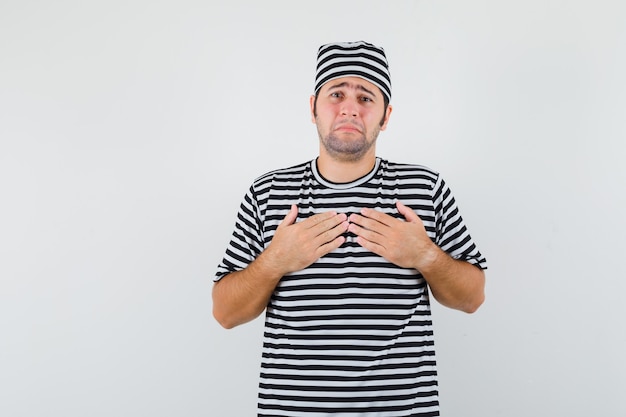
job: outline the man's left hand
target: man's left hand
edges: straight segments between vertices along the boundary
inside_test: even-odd
[[[434,262],[440,253],[440,249],[431,241],[419,216],[410,208],[397,201],[396,206],[399,212],[406,220],[399,219],[371,208],[363,208],[359,214],[351,214],[348,219],[350,223],[348,230],[357,236],[357,243],[372,252],[401,267],[414,268],[421,272]]]

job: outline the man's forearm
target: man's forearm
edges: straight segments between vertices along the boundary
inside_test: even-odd
[[[256,260],[251,263],[243,270],[231,273],[214,284],[212,292],[213,306],[213,314],[216,320],[225,328],[229,329],[253,320],[264,311],[275,288],[282,276],[265,261],[265,257],[261,254]]]
[[[438,302],[447,307],[463,311],[467,313],[474,313],[480,306],[484,300],[485,275],[483,270],[467,262],[454,259],[440,249],[434,261],[428,267],[420,271],[423,275],[428,283],[433,295]]]

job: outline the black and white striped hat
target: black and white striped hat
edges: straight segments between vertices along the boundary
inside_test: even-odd
[[[323,45],[318,49],[318,54],[314,94],[317,94],[322,86],[329,81],[341,77],[353,76],[362,78],[378,86],[389,102],[391,98],[391,85],[389,69],[384,49],[363,41],[357,42],[347,42],[331,43]]]

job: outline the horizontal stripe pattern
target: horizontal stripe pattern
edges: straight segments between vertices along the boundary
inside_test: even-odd
[[[307,268],[283,277],[272,296],[266,311],[259,389],[258,416],[438,416],[437,378],[431,312],[426,282],[416,270],[396,266],[359,246],[353,235],[347,234],[345,243]],[[241,204],[232,238],[215,278],[219,280],[231,272],[243,269],[269,245],[276,229],[293,203],[299,207],[298,221],[321,212],[332,210],[348,214],[357,212],[363,207],[371,207],[401,219],[394,204],[399,201],[410,207],[420,216],[431,239],[456,259],[463,259],[481,268],[486,268],[486,261],[473,242],[462,220],[451,192],[439,175],[426,167],[393,163],[377,158],[375,168],[367,175],[349,184],[335,184],[321,177],[314,161],[268,173],[255,180]]]
[[[386,97],[389,102],[391,98],[391,82],[389,69],[384,49],[363,41],[356,42],[342,42],[323,45],[318,49],[318,53],[314,91],[316,95],[324,84],[331,80],[343,77],[359,77],[369,81],[376,85]]]

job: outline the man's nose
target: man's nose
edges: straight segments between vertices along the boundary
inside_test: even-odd
[[[356,117],[358,114],[358,107],[356,101],[351,99],[347,99],[342,102],[342,104],[341,111],[342,115],[353,117]]]

